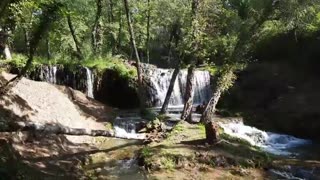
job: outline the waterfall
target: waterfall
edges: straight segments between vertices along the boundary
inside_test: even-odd
[[[146,74],[150,77],[151,86],[150,90],[152,104],[156,106],[161,106],[163,103],[166,96],[167,91],[169,87],[171,78],[173,71],[172,69],[167,69],[155,68],[150,71]],[[211,96],[210,79],[210,75],[208,71],[202,71],[196,70],[195,73],[194,96],[194,104],[200,104],[208,102]],[[180,106],[184,104],[184,97],[186,85],[187,77],[187,70],[181,70],[178,75],[175,84],[169,104],[171,106]]]
[[[57,76],[56,78],[57,70],[58,69],[57,66],[42,66],[41,68],[40,79],[43,81],[48,82],[53,84],[57,84]]]
[[[86,83],[87,89],[87,96],[91,98],[94,98],[93,91],[93,83],[94,75],[90,69],[86,67],[85,66],[86,71],[86,75],[87,79]]]

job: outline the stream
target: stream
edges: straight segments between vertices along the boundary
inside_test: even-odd
[[[145,134],[136,133],[136,129],[140,122],[146,122],[138,114],[136,110],[131,111],[121,111],[119,116],[115,119],[114,128],[117,137],[128,138],[133,140],[127,140],[123,139],[119,140],[113,139],[111,144],[126,147],[115,151],[108,157],[112,159],[99,168],[100,173],[109,179],[121,179],[125,180],[138,179],[148,179],[145,171],[140,167],[138,165],[137,153],[143,146],[140,140],[146,138]],[[225,133],[231,136],[243,139],[247,141],[252,145],[260,147],[263,151],[282,157],[292,159],[310,158],[310,150],[314,151],[316,146],[312,141],[298,138],[288,135],[262,131],[254,127],[248,126],[241,121],[223,121],[218,124],[223,128]],[[320,170],[312,167],[305,168],[305,167],[285,165],[275,169],[269,169],[267,172],[272,179],[317,179],[318,175],[320,175]],[[180,114],[181,107],[173,107],[169,109],[170,123],[166,123],[167,128],[172,128],[174,124],[173,122],[178,122]],[[200,118],[200,115],[194,113],[192,117],[196,120]],[[153,112],[158,112],[160,108],[152,108]]]

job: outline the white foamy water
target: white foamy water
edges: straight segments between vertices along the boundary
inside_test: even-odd
[[[89,68],[85,67],[86,71],[87,81],[86,80],[87,92],[87,96],[91,98],[94,98],[93,89],[93,82],[94,76],[92,72]]]
[[[153,87],[151,100],[155,103],[155,106],[161,106],[165,99],[170,83],[173,71],[172,69],[164,69],[158,68],[153,71],[148,72],[148,76],[149,76]],[[210,78],[210,73],[207,71],[200,71],[196,70],[194,76],[195,80],[194,81],[195,85],[194,86],[194,104],[201,104],[204,102],[208,102],[211,96]],[[169,104],[171,106],[180,106],[184,104],[184,97],[186,85],[187,77],[187,70],[181,70],[177,77]]]
[[[129,132],[128,132],[123,128],[116,126],[114,126],[115,136],[116,137],[120,138],[133,139],[145,139],[146,137],[147,136],[143,133],[139,133],[139,134],[137,133],[133,130],[132,130]]]
[[[298,138],[288,135],[274,133],[270,132],[266,132],[250,126],[244,125],[243,122],[233,122],[229,123],[220,123],[220,125],[224,130],[225,133],[231,136],[243,139],[247,141],[251,144],[255,146],[261,147],[264,151],[274,154],[279,155],[293,155],[290,151],[290,149],[300,146],[310,144],[311,142],[310,140],[302,139]]]

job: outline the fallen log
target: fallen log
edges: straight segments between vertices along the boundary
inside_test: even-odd
[[[97,136],[112,137],[124,139],[131,139],[128,137],[118,137],[114,131],[112,130],[95,130],[78,128],[74,128],[66,127],[62,125],[58,124],[47,124],[49,123],[44,124],[27,122],[23,122],[19,121],[21,122],[15,122],[10,124],[9,132],[10,131],[26,131],[35,133],[54,134],[73,135],[80,136],[84,135],[91,136]]]

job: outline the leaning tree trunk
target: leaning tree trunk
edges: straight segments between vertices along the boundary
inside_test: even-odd
[[[68,14],[67,17],[67,21],[71,35],[72,35],[76,48],[77,53],[77,57],[80,61],[81,60],[83,59],[83,55],[80,47],[80,43],[76,35],[74,26],[73,25],[70,14]]]
[[[182,120],[191,120],[192,107],[193,103],[194,91],[194,73],[195,69],[194,66],[190,66],[188,69],[187,81],[185,95],[185,102],[183,110],[181,117]]]
[[[96,53],[100,54],[101,52],[101,48],[103,43],[102,40],[102,31],[101,24],[102,6],[102,0],[96,0],[97,11],[96,14],[95,21],[92,32],[92,42],[93,52]]]
[[[169,87],[167,92],[166,97],[161,109],[160,114],[164,114],[168,112],[167,111],[170,99],[174,88],[175,82],[179,73],[180,69],[180,63],[178,63],[175,69],[174,70],[174,71],[171,78]]]
[[[203,113],[201,118],[201,122],[205,124],[209,122],[213,119],[216,109],[216,107],[221,96],[222,92],[220,88],[217,88],[210,100],[206,107],[204,112]]]
[[[138,77],[138,91],[140,102],[140,109],[142,112],[145,108],[145,98],[143,90],[143,80],[141,68],[140,63],[140,59],[136,44],[134,31],[133,28],[130,12],[128,2],[128,0],[123,0],[124,2],[124,3],[126,14],[128,25],[130,35],[130,39],[132,44],[132,47],[134,51],[136,58],[136,65]]]
[[[220,99],[222,93],[232,86],[235,80],[236,80],[236,76],[234,74],[234,68],[232,67],[227,67],[227,69],[225,69],[217,80],[215,90],[212,97],[207,105],[205,110],[203,113],[200,121],[204,124],[205,124],[206,132],[206,138],[209,144],[210,143],[214,143],[217,141],[218,137],[218,128],[217,123],[213,121],[215,112],[216,111],[216,107]]]
[[[211,144],[213,144],[217,142],[218,138],[218,125],[213,120],[216,109],[217,104],[221,96],[222,92],[220,88],[218,86],[212,97],[207,105],[205,110],[203,113],[200,121],[205,125],[206,137],[206,141]]]

